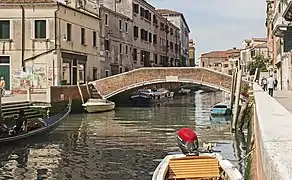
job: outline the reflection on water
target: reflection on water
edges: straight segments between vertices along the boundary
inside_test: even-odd
[[[78,180],[87,179],[102,180],[127,179],[151,179],[151,174],[155,169],[159,162],[167,153],[179,151],[176,145],[175,136],[176,131],[182,127],[193,127],[199,134],[200,142],[208,142],[217,143],[217,149],[222,150],[222,155],[230,159],[240,159],[243,155],[242,150],[244,150],[242,140],[243,134],[240,141],[233,143],[233,137],[230,131],[230,125],[227,123],[218,124],[214,123],[210,119],[210,107],[215,103],[222,100],[222,93],[198,93],[194,96],[178,97],[173,100],[164,103],[159,106],[145,108],[129,107],[121,107],[113,111],[100,114],[75,115],[70,117],[67,121],[51,134],[49,136],[39,137],[32,140],[19,142],[12,145],[6,145],[0,149],[0,179],[26,179],[30,180],[35,179],[74,179]]]

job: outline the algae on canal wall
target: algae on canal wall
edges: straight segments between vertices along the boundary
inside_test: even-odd
[[[252,180],[252,154],[254,154],[249,152],[253,151],[253,143],[252,139],[253,135],[253,113],[254,103],[252,102],[249,108],[249,111],[247,121],[248,122],[247,125],[248,132],[247,137],[247,141],[246,154],[247,156],[245,160],[246,167],[245,168],[245,176],[244,174],[245,180]]]

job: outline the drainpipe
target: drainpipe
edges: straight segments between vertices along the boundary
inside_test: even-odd
[[[58,61],[60,57],[59,50],[60,52],[60,42],[59,39],[60,41],[59,33],[61,32],[59,31],[57,31],[57,27],[58,25],[59,29],[60,30],[60,23],[58,18],[57,18],[57,14],[60,8],[58,1],[57,4],[57,9],[54,13],[54,19],[55,25],[54,29],[55,33],[54,32],[55,38],[55,51],[58,51],[56,52],[57,54],[57,62],[60,62]],[[52,59],[53,61],[53,78],[52,76],[53,85],[55,85],[55,66],[54,59]],[[57,44],[57,42],[58,40],[59,42],[58,42],[59,44]],[[58,20],[59,23],[57,23],[57,20]],[[59,71],[61,70],[60,68]],[[58,34],[56,33],[58,32]]]
[[[20,6],[22,10],[22,14],[21,19],[22,17],[21,26],[22,28],[21,35],[22,39],[21,37],[21,57],[22,63],[21,61],[22,69],[24,72],[25,70],[25,65],[24,61],[25,57],[25,11],[23,6],[22,5]]]

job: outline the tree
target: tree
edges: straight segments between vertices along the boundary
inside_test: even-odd
[[[259,72],[265,72],[267,71],[267,67],[271,64],[271,60],[270,58],[266,58],[262,55],[257,55],[259,56],[255,56],[250,62],[248,62],[247,66],[247,70],[248,70],[250,75],[254,75],[255,73],[256,68],[257,68],[261,71]]]

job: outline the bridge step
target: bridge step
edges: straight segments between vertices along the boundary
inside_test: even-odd
[[[15,122],[13,121],[14,117],[18,115],[20,109],[23,109],[24,111],[25,116],[29,121],[32,120],[42,117],[43,117],[40,112],[36,109],[35,108],[31,108],[32,104],[26,101],[22,101],[24,102],[20,102],[6,103],[2,104],[2,113],[4,117],[5,123],[9,126],[13,125]]]
[[[93,86],[91,89],[91,98],[100,99],[101,98],[99,93],[97,89]]]

